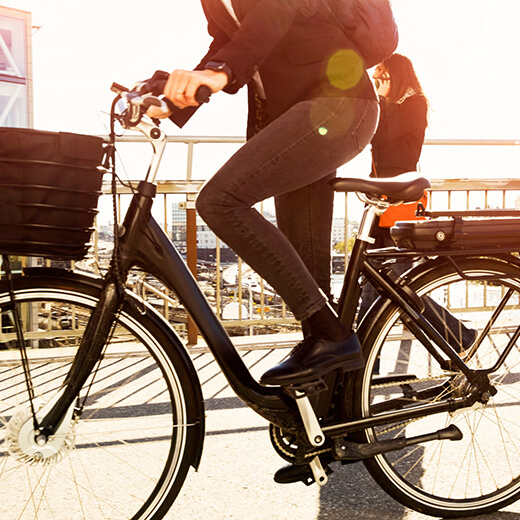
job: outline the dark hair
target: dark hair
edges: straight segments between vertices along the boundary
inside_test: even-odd
[[[406,57],[400,54],[395,53],[381,63],[389,73],[391,80],[389,93],[387,97],[388,101],[396,103],[400,101],[406,94],[410,92],[421,96],[428,102],[421,85],[417,77],[411,61]]]

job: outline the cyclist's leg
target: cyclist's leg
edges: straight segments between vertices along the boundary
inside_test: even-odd
[[[359,153],[368,142],[374,130],[378,109],[377,104],[369,100],[341,98],[320,98],[299,103],[291,108],[245,144],[204,187],[197,200],[197,208],[202,217],[221,239],[225,242],[256,271],[274,287],[289,306],[297,319],[307,321],[311,334],[286,360],[262,376],[262,383],[287,385],[311,380],[334,368],[357,369],[362,362],[357,341],[341,323],[327,303],[326,298],[299,255],[284,234],[253,209],[254,204],[264,199],[300,189],[329,176],[330,172]]]
[[[330,239],[332,226],[334,194],[327,183],[336,176],[335,171],[322,179],[297,190],[280,195],[275,197],[276,215],[278,228],[285,234],[326,296],[331,302],[331,243]]]
[[[276,215],[278,228],[285,234],[301,258],[332,306],[334,305],[331,289],[331,236],[333,212],[334,192],[327,183],[336,176],[335,172],[328,176],[298,190],[275,197]],[[309,336],[311,331],[308,323],[304,320],[301,325],[304,337]]]
[[[363,149],[372,135],[377,116],[377,104],[369,100],[342,98],[321,98],[300,103],[294,106],[246,143],[203,188],[197,200],[197,209],[209,226],[241,257],[276,289],[299,320],[306,319],[323,307],[326,301],[316,282],[287,238],[252,208],[254,204],[267,198],[297,190],[328,176],[332,170],[351,159]]]

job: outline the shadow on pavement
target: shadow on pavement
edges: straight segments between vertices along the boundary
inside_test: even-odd
[[[320,498],[320,511],[317,519],[338,520],[352,519],[361,520],[400,520],[404,518],[407,510],[384,492],[372,479],[361,462],[342,466],[336,462],[332,467],[334,473],[330,475],[329,482],[321,489]]]
[[[429,520],[445,520],[438,517],[433,517],[416,512],[406,508],[397,502],[383,491],[370,476],[362,463],[358,463],[344,466],[336,463],[331,466],[334,472],[330,477],[328,484],[320,490],[320,510],[316,520]],[[499,512],[484,515],[465,517],[466,520],[520,520],[519,513]]]

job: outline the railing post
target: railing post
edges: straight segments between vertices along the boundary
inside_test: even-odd
[[[187,257],[187,264],[194,277],[197,278],[197,227],[196,223],[195,194],[187,194],[186,209],[186,223]],[[188,315],[187,320],[187,339],[188,345],[196,345],[197,343],[198,330],[192,318]]]

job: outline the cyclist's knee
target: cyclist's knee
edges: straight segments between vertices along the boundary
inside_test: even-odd
[[[208,223],[212,220],[214,216],[222,212],[222,210],[226,196],[221,190],[215,189],[210,182],[205,185],[199,193],[196,200],[196,209],[201,218]]]
[[[249,204],[243,201],[240,193],[236,193],[229,189],[229,186],[225,186],[220,183],[216,183],[210,180],[202,189],[199,193],[196,200],[196,208],[199,215],[208,223],[212,220],[224,218],[227,214],[233,214],[238,209],[248,208]]]

